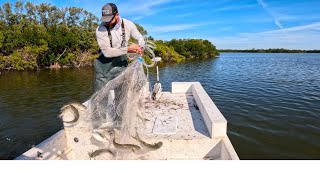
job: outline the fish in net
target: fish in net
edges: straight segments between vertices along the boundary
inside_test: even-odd
[[[110,81],[99,90],[95,92],[85,104],[86,108],[82,108],[82,117],[79,118],[80,113],[73,113],[81,110],[78,108],[72,108],[72,104],[61,109],[61,116],[70,135],[70,139],[74,136],[79,136],[83,139],[72,144],[73,150],[77,156],[82,156],[86,151],[91,159],[94,159],[98,156],[104,155],[109,156],[103,159],[131,159],[132,154],[138,155],[142,155],[151,151],[155,151],[162,147],[162,142],[150,144],[140,139],[142,130],[146,119],[143,114],[144,110],[143,101],[150,96],[148,85],[148,68],[154,66],[156,62],[152,62],[153,64],[149,65],[144,62],[143,58],[136,54],[127,54],[129,59],[133,60],[123,72],[115,78]],[[145,53],[155,59],[153,51],[155,46],[152,42],[146,41]],[[87,130],[92,131],[87,137]],[[81,119],[79,123],[78,119]]]
[[[92,123],[93,133],[95,139],[102,142],[102,146],[112,151],[116,159],[127,159],[130,154],[133,153],[138,154],[144,152],[143,149],[147,143],[141,140],[137,135],[139,129],[145,119],[141,115],[144,111],[143,100],[149,92],[148,91],[147,77],[144,71],[143,65],[140,61],[135,60],[117,77],[110,81],[103,87],[100,90],[93,94],[89,101],[86,119]],[[148,144],[152,147],[153,145]]]

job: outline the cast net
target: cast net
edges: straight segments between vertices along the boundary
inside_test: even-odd
[[[139,57],[134,54],[128,54],[128,58],[134,61],[118,76],[109,82],[92,96],[89,101],[86,120],[92,122],[92,129],[93,127],[91,142],[95,145],[109,151],[114,155],[113,159],[128,159],[133,153],[138,154],[142,152],[137,139],[138,138],[137,134],[144,120],[143,115],[143,98],[148,98],[148,81],[144,69],[149,67],[152,65],[146,65],[145,62],[137,60]],[[152,55],[151,58],[154,58],[153,50],[155,47],[152,42],[147,41],[146,48],[145,50]]]

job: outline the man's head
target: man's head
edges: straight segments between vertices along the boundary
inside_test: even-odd
[[[102,8],[102,14],[101,21],[106,23],[109,26],[113,26],[117,23],[119,16],[118,10],[116,5],[112,3],[109,3],[105,4]]]

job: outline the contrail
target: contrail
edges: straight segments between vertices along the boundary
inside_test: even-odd
[[[279,28],[282,29],[283,27],[279,20],[278,19],[274,14],[268,7],[266,3],[262,0],[257,0],[258,4],[271,16],[273,17],[275,25]]]

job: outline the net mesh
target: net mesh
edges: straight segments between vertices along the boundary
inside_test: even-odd
[[[92,122],[93,132],[105,140],[104,145],[114,149],[116,151],[119,149],[124,150],[120,158],[119,152],[116,152],[119,159],[124,158],[125,151],[132,152],[134,149],[136,141],[133,137],[135,137],[141,120],[139,113],[143,111],[142,101],[144,92],[144,87],[147,83],[147,79],[141,62],[135,61],[126,68],[119,76],[109,82],[92,96],[89,101],[87,120]],[[117,149],[117,145],[121,147]]]
[[[148,68],[151,65],[147,65],[143,62],[136,60],[139,56],[132,54],[128,54],[129,59],[134,60],[121,74],[109,82],[92,96],[89,100],[89,103],[87,109],[86,121],[92,123],[92,138],[95,141],[99,141],[98,146],[102,147],[111,151],[115,159],[128,159],[128,156],[132,153],[138,154],[142,152],[136,137],[138,131],[144,120],[140,112],[144,112],[143,107],[143,99],[148,91],[147,76],[144,71],[144,67]],[[147,52],[154,58],[153,48],[155,48],[154,44],[147,41],[146,48]]]

